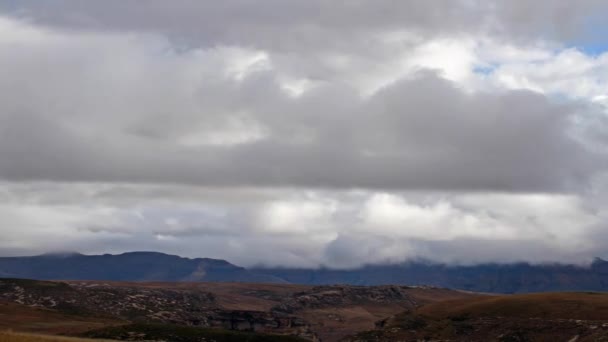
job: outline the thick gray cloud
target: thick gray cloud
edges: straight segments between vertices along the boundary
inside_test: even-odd
[[[44,46],[25,41],[22,46],[4,45],[2,81],[0,156],[0,176],[12,180],[30,180],[177,183],[211,186],[279,186],[449,190],[566,191],[582,186],[603,166],[598,154],[587,149],[571,135],[578,113],[588,108],[574,103],[559,104],[543,95],[525,90],[469,93],[431,71],[415,73],[387,85],[369,96],[362,96],[352,86],[339,82],[323,82],[298,97],[291,96],[280,87],[280,69],[262,68],[232,80],[221,72],[227,66],[210,51],[193,52],[182,55],[154,56],[147,42],[127,46],[123,38],[95,36],[83,43],[80,36],[59,35],[56,41]],[[220,142],[213,142],[214,133],[227,135]],[[89,53],[92,45],[101,54]]]
[[[584,261],[607,254],[603,241],[606,218],[606,114],[608,110],[608,53],[584,52],[606,26],[596,17],[608,4],[604,1],[327,1],[38,1],[0,2],[0,255],[74,249],[91,253],[156,250],[189,256],[221,257],[243,264],[325,265],[344,267],[421,257],[449,262],[472,263],[482,261]]]
[[[17,2],[4,0],[0,4],[6,12],[29,18],[41,23],[76,29],[101,29],[135,31],[146,30],[171,35],[177,39],[195,42],[205,45],[230,44],[293,49],[298,46],[311,47],[327,46],[340,47],[352,43],[353,35],[392,30],[412,29],[423,34],[441,34],[459,32],[485,32],[489,30],[496,34],[527,37],[540,35],[549,38],[569,39],[589,33],[586,29],[588,23],[601,26],[601,20],[596,14],[608,6],[603,0],[583,0],[574,2],[566,0],[541,0],[532,2],[523,0],[473,1],[468,0],[410,1],[397,3],[389,0],[335,1],[314,0],[310,1],[299,0],[295,1],[265,0],[261,1],[231,0],[218,2],[190,0],[166,1],[109,0],[102,2],[85,2],[74,0],[47,1],[27,0]]]
[[[220,185],[338,187],[531,191],[561,191],[586,181],[599,166],[594,155],[568,136],[575,107],[552,104],[542,96],[523,91],[477,97],[465,94],[432,75],[400,82],[364,101],[353,101],[355,93],[338,98],[322,91],[291,102],[288,109],[280,102],[272,102],[281,94],[257,92],[253,100],[246,98],[239,104],[239,96],[250,91],[237,89],[222,95],[231,105],[249,109],[263,126],[278,134],[253,143],[234,146],[181,147],[160,138],[144,138],[128,132],[104,139],[93,136],[84,136],[66,129],[60,117],[53,121],[35,113],[21,113],[3,118],[0,155],[11,163],[0,163],[0,175],[15,180],[93,181],[186,183],[204,185]],[[310,132],[309,142],[297,143],[290,140],[299,131]],[[163,127],[146,127],[159,135],[171,134]],[[290,110],[290,119],[279,118],[282,110]],[[330,116],[313,107],[331,108]],[[258,104],[256,98],[267,98],[266,103]],[[136,132],[145,128],[135,127]]]

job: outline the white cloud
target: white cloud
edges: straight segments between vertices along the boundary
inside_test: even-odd
[[[589,56],[576,49],[570,48],[556,52],[541,60],[510,63],[505,63],[497,67],[493,74],[494,78],[500,83],[510,88],[529,89],[546,93],[560,95],[567,98],[580,99],[602,103],[602,98],[607,95],[608,83],[608,52],[597,56]]]
[[[119,252],[135,249],[156,250],[194,257],[204,255],[209,257],[224,258],[243,265],[263,263],[268,265],[352,267],[366,263],[397,262],[413,258],[420,258],[448,262],[521,261],[545,262],[549,261],[586,262],[593,256],[605,253],[600,237],[608,211],[599,204],[574,195],[538,194],[436,193],[414,192],[392,193],[365,191],[301,191],[296,189],[252,190],[223,189],[223,198],[215,196],[217,189],[182,188],[166,185],[152,192],[150,185],[123,185],[101,184],[56,184],[49,186],[5,185],[0,207],[0,226],[21,228],[7,231],[2,242],[2,250],[25,254],[57,250],[75,250],[92,253]],[[172,193],[180,195],[171,201]]]

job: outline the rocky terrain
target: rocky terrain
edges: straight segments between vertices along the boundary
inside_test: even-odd
[[[91,316],[119,318],[131,322],[147,322],[206,327],[218,327],[230,330],[268,332],[300,336],[315,340],[315,334],[311,332],[307,323],[297,317],[284,314],[259,311],[239,310],[224,310],[217,302],[213,293],[196,289],[176,289],[150,288],[131,286],[113,286],[107,283],[85,282],[48,282],[14,279],[0,280],[0,299],[32,307],[37,307],[56,310],[60,312]]]
[[[56,282],[16,279],[0,279],[0,329],[11,328],[23,331],[136,341],[316,341],[330,342],[399,341],[487,341],[510,342],[539,341],[608,341],[608,294],[595,292],[573,292],[512,295],[484,295],[424,286],[374,286],[368,287],[345,285],[311,286],[280,284],[226,283],[72,281]]]
[[[417,301],[407,292],[413,287],[400,286],[356,287],[352,286],[337,285],[335,286],[321,286],[313,287],[310,291],[299,292],[281,301],[279,305],[273,307],[273,311],[278,312],[294,313],[306,309],[317,309],[331,307],[342,307],[364,303],[371,304],[388,304],[399,303],[406,307],[414,308],[418,305]]]
[[[181,321],[195,316],[196,313],[202,313],[214,308],[214,297],[211,293],[182,291],[163,289],[141,289],[125,287],[112,287],[107,285],[92,283],[75,283],[71,284],[56,282],[45,282],[13,279],[15,280],[0,280],[0,291],[2,299],[33,307],[40,307],[75,313],[103,315],[133,319],[154,319],[162,321]]]
[[[261,284],[175,283],[140,283],[81,281],[55,282],[15,279],[0,279],[0,301],[33,308],[38,308],[60,313],[118,321],[116,324],[134,323],[149,324],[164,324],[205,328],[217,328],[229,330],[294,336],[313,341],[334,341],[349,334],[372,328],[375,321],[435,300],[466,297],[472,295],[444,289],[398,286],[359,287],[353,286],[305,286]]]

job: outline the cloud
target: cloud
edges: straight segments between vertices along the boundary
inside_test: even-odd
[[[449,190],[568,191],[584,185],[602,167],[601,156],[570,136],[582,105],[557,102],[544,95],[523,90],[506,90],[493,93],[467,91],[432,71],[412,71],[368,96],[337,80],[320,83],[295,98],[283,89],[284,70],[274,64],[273,55],[260,51],[230,46],[177,53],[160,37],[135,35],[59,33],[3,18],[5,33],[20,32],[26,35],[16,45],[10,41],[0,44],[5,72],[2,79],[0,158],[12,162],[0,164],[0,176],[9,180],[24,180],[176,183],[209,186],[277,186]],[[420,57],[415,51],[412,64]]]
[[[413,1],[396,4],[391,1],[357,1],[339,4],[323,1],[148,1],[144,9],[139,1],[0,1],[0,210],[1,254],[75,249],[92,253],[157,250],[183,255],[218,257],[245,264],[345,267],[418,258],[464,263],[488,261],[584,261],[607,252],[603,240],[606,220],[606,125],[608,77],[607,53],[587,54],[579,42],[593,40],[587,28],[603,29],[596,15],[607,5],[601,1]]]
[[[565,97],[576,99],[587,99],[604,106],[607,104],[606,91],[604,87],[608,79],[608,52],[594,56],[589,56],[576,49],[570,48],[543,58],[538,58],[534,64],[525,60],[514,63],[506,63],[500,66],[492,73],[494,78],[499,82],[510,88],[521,89],[529,89],[540,92],[558,94]]]
[[[217,190],[175,186],[130,185],[131,192],[124,191],[125,185],[95,184],[4,184],[0,220],[1,227],[20,227],[8,230],[0,244],[3,255],[28,254],[58,250],[75,250],[90,253],[120,252],[128,250],[157,250],[192,257],[206,256],[226,259],[247,266],[259,264],[316,267],[321,265],[344,268],[370,263],[398,262],[418,258],[451,263],[472,263],[494,261],[571,262],[586,263],[595,255],[605,256],[604,236],[607,211],[601,204],[573,195],[539,194],[437,192],[313,191],[303,192],[297,189],[222,189],[223,197],[216,197]],[[180,197],[171,199],[170,193],[181,193]]]
[[[503,0],[493,1],[443,0],[430,2],[420,0],[397,4],[388,0],[333,3],[320,0],[306,1],[302,0],[287,2],[276,0],[252,1],[232,0],[217,2],[202,2],[194,0],[181,0],[170,3],[160,0],[147,1],[145,7],[137,0],[111,0],[100,3],[85,3],[75,0],[45,1],[27,0],[16,3],[9,0],[3,0],[0,5],[8,13],[30,18],[39,23],[74,29],[140,31],[162,32],[179,40],[188,40],[207,45],[228,43],[239,45],[256,44],[279,48],[343,46],[345,41],[339,39],[356,34],[403,28],[433,35],[448,33],[490,31],[508,36],[534,37],[540,35],[547,39],[556,38],[570,38],[586,34],[585,24],[590,21],[596,25],[601,25],[596,14],[607,6],[602,0],[582,0],[575,3],[565,0],[543,0],[532,2],[521,0],[511,1]]]

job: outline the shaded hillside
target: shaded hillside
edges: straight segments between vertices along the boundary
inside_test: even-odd
[[[282,282],[278,278],[249,271],[223,260],[203,258],[192,259],[152,252],[132,252],[118,255],[94,255],[90,256],[78,254],[54,255],[45,255],[29,257],[10,257],[0,258],[0,277],[24,278],[46,280],[60,279],[65,280],[104,280],[127,281],[207,281],[230,282]]]
[[[400,314],[378,322],[376,330],[365,332],[343,340],[349,342],[438,340],[445,341],[499,341],[503,342],[548,341],[608,341],[608,293],[548,293],[505,296],[488,296],[433,303]]]
[[[551,291],[608,291],[608,262],[597,258],[589,267],[557,264],[545,265],[531,265],[526,263],[508,264],[489,264],[470,266],[453,266],[438,264],[413,262],[396,265],[388,265],[366,266],[361,268],[349,270],[317,269],[257,268],[252,271],[271,275],[281,278],[291,283],[308,284],[334,284],[338,283],[360,285],[400,284],[437,286],[479,292],[510,293],[544,292]]]

